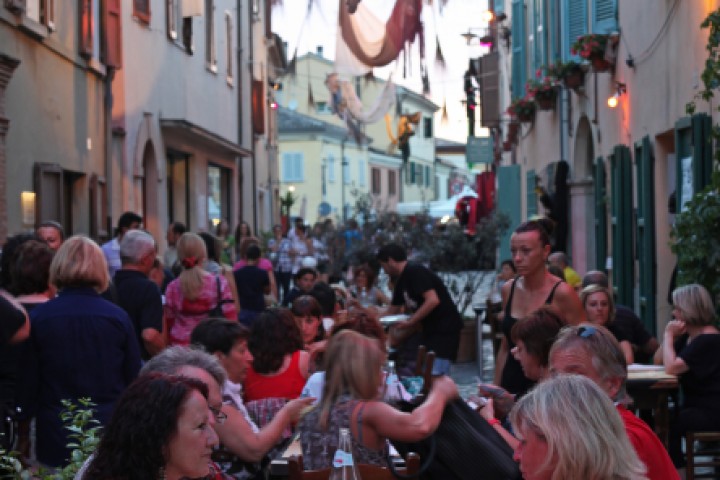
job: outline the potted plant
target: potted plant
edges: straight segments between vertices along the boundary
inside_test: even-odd
[[[558,60],[554,63],[543,67],[547,75],[556,78],[564,84],[565,88],[575,90],[583,86],[584,86],[585,70],[581,64],[572,60],[565,62]]]
[[[578,37],[571,47],[571,53],[579,56],[590,61],[592,67],[595,72],[601,72],[608,71],[612,65],[605,57],[605,54],[608,43],[608,35],[600,34],[587,34]]]
[[[526,85],[527,96],[536,102],[540,110],[550,110],[555,108],[558,90],[558,81],[548,75],[543,78],[528,81]],[[543,73],[539,70],[536,75],[540,78]]]
[[[522,123],[528,123],[533,120],[536,109],[536,105],[533,99],[526,96],[525,97],[519,98],[512,101],[507,110],[507,113]]]

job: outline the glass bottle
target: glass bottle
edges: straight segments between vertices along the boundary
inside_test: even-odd
[[[363,287],[360,292],[359,297],[359,301],[362,307],[366,308],[370,306],[371,304],[369,293],[367,289]]]
[[[340,428],[338,447],[334,455],[331,472],[329,480],[361,480],[361,478],[354,460],[352,450],[352,441],[349,428]]]

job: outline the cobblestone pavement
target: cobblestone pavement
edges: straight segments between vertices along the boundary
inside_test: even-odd
[[[476,361],[464,363],[457,363],[452,365],[450,375],[458,386],[461,397],[465,399],[471,394],[477,394],[477,389],[478,379],[481,378],[484,383],[489,383],[493,381],[494,365],[494,361],[492,353],[492,346],[490,340],[483,340],[483,362]],[[482,363],[482,375],[479,374],[480,370],[480,363]]]

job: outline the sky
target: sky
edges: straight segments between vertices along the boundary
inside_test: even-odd
[[[482,37],[486,26],[480,16],[487,7],[487,0],[449,0],[443,8],[440,0],[433,0],[430,6],[425,0],[422,15],[425,31],[425,51],[430,79],[430,99],[441,109],[446,104],[449,118],[447,122],[441,121],[440,109],[435,118],[435,137],[466,143],[468,129],[465,108],[461,102],[465,97],[463,89],[463,76],[470,58],[475,58],[485,53],[487,49],[478,45],[477,38],[469,45],[461,34],[469,31]],[[298,57],[308,52],[316,52],[318,46],[322,45],[325,58],[334,59],[338,11],[341,0],[313,0],[308,10],[308,0],[284,0],[281,6],[273,7],[272,29],[288,44],[288,55],[291,56],[297,47]],[[385,67],[374,69],[375,77],[387,80],[391,73],[394,82],[417,92],[422,92],[417,40],[413,47],[410,73],[403,79],[403,63],[398,60]],[[362,0],[363,4],[384,21],[390,15],[394,2],[389,0]],[[435,61],[437,38],[445,60],[445,69],[441,68]],[[483,135],[482,130],[476,126],[476,135]]]

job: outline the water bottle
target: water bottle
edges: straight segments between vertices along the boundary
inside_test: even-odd
[[[366,308],[372,305],[370,299],[369,294],[366,288],[362,288],[359,295],[359,301],[361,305],[361,306]]]
[[[403,399],[402,391],[400,387],[400,381],[396,370],[395,361],[389,360],[386,367],[386,393],[385,398],[386,400],[397,401]]]
[[[333,458],[332,468],[329,480],[361,480],[361,478],[354,460],[352,452],[352,441],[349,428],[340,428],[338,447]]]

